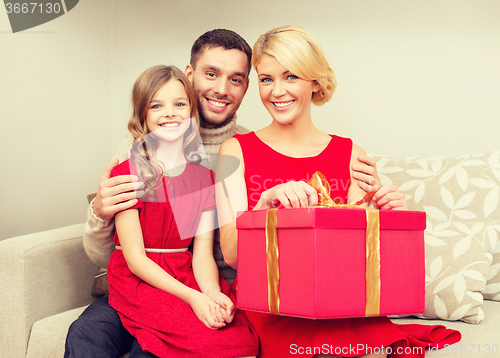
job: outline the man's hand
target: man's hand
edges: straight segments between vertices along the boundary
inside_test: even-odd
[[[139,197],[143,194],[142,190],[137,191],[138,189],[142,189],[144,185],[140,182],[138,182],[138,177],[133,175],[123,175],[110,178],[110,174],[112,170],[118,163],[118,159],[113,159],[106,169],[101,178],[96,197],[94,200],[92,209],[95,215],[102,220],[111,220],[116,213],[130,208],[137,203],[137,197]]]
[[[362,164],[353,164],[352,168],[353,170],[353,177],[359,181],[359,187],[366,192],[376,191],[380,189],[380,179],[377,173],[376,164],[375,159],[365,155],[361,155],[357,158]]]

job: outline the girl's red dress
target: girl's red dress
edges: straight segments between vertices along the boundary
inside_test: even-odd
[[[244,311],[251,325],[256,331],[260,341],[260,358],[309,357],[319,353],[324,353],[350,357],[379,352],[390,353],[388,357],[424,357],[424,347],[441,347],[458,342],[461,337],[459,331],[449,330],[442,326],[412,325],[396,325],[387,317],[359,318],[316,320],[282,316],[251,311]],[[350,183],[350,164],[352,149],[352,140],[332,135],[331,141],[325,149],[316,156],[301,158],[288,157],[276,151],[261,141],[255,133],[252,132],[244,135],[235,135],[242,148],[248,197],[249,211],[256,205],[262,192],[287,181],[308,181],[316,171],[322,172],[329,181],[331,188],[331,197],[341,199],[345,204]],[[332,302],[332,305],[342,305],[343,302]]]
[[[124,326],[138,341],[142,349],[159,357],[240,357],[258,354],[258,340],[255,334],[249,327],[244,315],[237,311],[232,322],[222,329],[214,330],[207,327],[198,319],[189,305],[177,297],[154,287],[141,280],[130,271],[121,250],[114,250],[108,266],[109,296],[109,303],[118,313]],[[162,186],[156,191],[157,197],[155,202],[144,202],[140,200],[134,208],[138,209],[145,247],[149,248],[172,249],[187,248],[192,241],[202,213],[215,209],[213,179],[210,171],[202,166],[188,163],[184,171],[180,176],[164,178]],[[187,286],[200,291],[192,270],[192,253],[188,251],[175,253],[146,253],[148,257],[173,277]],[[113,170],[111,176],[135,173],[134,168],[130,168],[131,161],[127,160]],[[228,283],[220,276],[221,291],[235,301]],[[116,233],[114,239],[116,245],[121,245]]]

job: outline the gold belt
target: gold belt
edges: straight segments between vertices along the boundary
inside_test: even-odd
[[[175,253],[184,252],[188,251],[188,248],[170,249],[149,248],[145,248],[146,253],[147,252],[158,253]],[[120,250],[122,250],[121,246],[115,246],[115,249]]]

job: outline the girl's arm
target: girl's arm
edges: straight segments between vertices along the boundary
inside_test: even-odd
[[[215,218],[215,210],[203,212],[200,220],[194,240],[193,251],[193,258],[192,262],[193,270],[196,280],[202,292],[212,298],[220,291],[218,270],[213,255],[213,225]]]
[[[117,213],[115,219],[116,228],[125,259],[129,268],[134,274],[147,283],[155,287],[178,297],[184,301],[189,303],[193,295],[192,289],[187,287],[178,281],[166,272],[146,255],[140,223],[137,209],[132,209]]]
[[[219,281],[219,272],[213,256],[213,230],[215,219],[215,210],[207,212],[203,212],[197,229],[197,233],[194,240],[192,265],[194,274],[201,291],[213,301],[219,305],[216,309],[216,315],[219,321],[231,322],[234,315],[234,305],[230,299],[225,295],[221,293]],[[223,307],[221,311],[219,307]]]
[[[182,284],[165,271],[153,261],[147,257],[145,250],[141,228],[137,209],[129,209],[116,214],[115,219],[116,228],[124,256],[128,266],[131,272],[150,285],[176,296],[191,306],[196,305],[200,299],[201,293]],[[214,317],[204,317],[203,319],[197,314],[201,321],[211,328],[220,328],[224,324],[217,323]]]

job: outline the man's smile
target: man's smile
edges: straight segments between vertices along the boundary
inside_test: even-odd
[[[210,106],[212,108],[215,110],[220,111],[225,109],[229,104],[228,102],[224,102],[212,99],[210,99],[206,98],[206,99]]]

